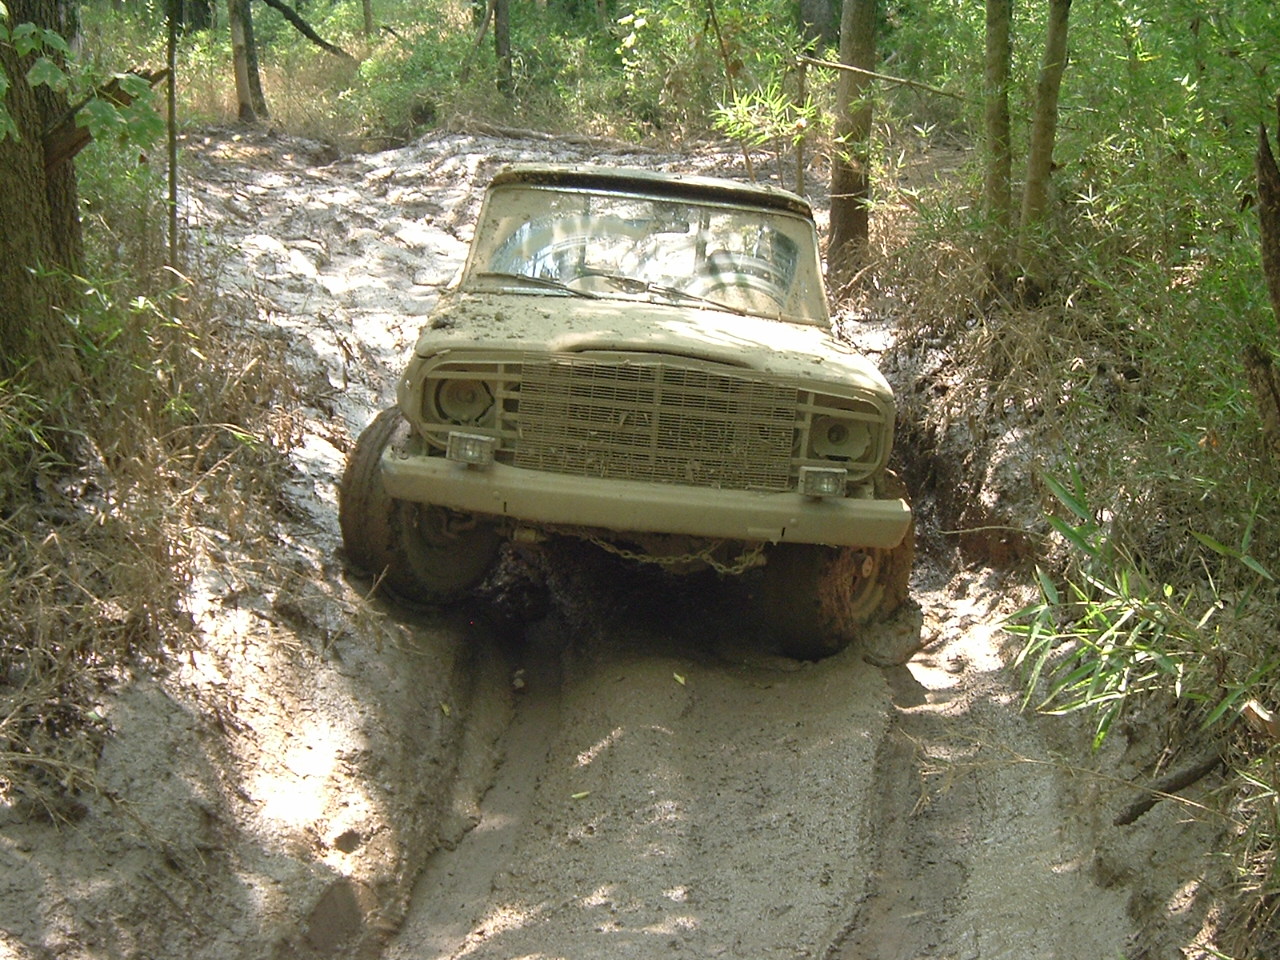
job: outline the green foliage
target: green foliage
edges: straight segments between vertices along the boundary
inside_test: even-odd
[[[1095,746],[1100,745],[1119,717],[1136,698],[1158,692],[1195,705],[1205,727],[1236,716],[1247,697],[1280,663],[1280,656],[1250,664],[1243,675],[1224,675],[1222,657],[1223,619],[1237,627],[1247,614],[1251,589],[1229,606],[1225,596],[1214,591],[1212,578],[1204,585],[1176,586],[1153,578],[1133,556],[1129,548],[1086,504],[1083,479],[1075,472],[1069,487],[1047,476],[1043,480],[1070,517],[1049,516],[1050,526],[1070,547],[1072,562],[1064,594],[1044,570],[1038,572],[1041,600],[1011,616],[1006,629],[1024,639],[1016,664],[1024,669],[1027,690],[1024,706],[1036,698],[1039,709],[1056,714],[1088,709],[1096,711]],[[1237,549],[1195,531],[1190,534],[1218,555],[1242,565],[1262,582],[1275,579],[1249,552],[1256,510]]]
[[[617,53],[621,61],[623,85],[618,105],[655,127],[698,125],[699,118],[710,116],[728,97],[726,75],[745,97],[753,90],[763,91],[778,81],[780,73],[801,48],[790,7],[770,0],[717,5],[718,37],[705,0],[676,0],[668,4],[639,5],[619,18]]]
[[[66,92],[70,82],[66,72],[54,61],[69,55],[70,51],[65,39],[55,31],[39,27],[33,23],[25,22],[10,26],[7,8],[0,3],[0,44],[10,45],[19,57],[37,56],[25,75],[26,82],[33,86],[46,85],[60,92]],[[19,131],[5,105],[5,100],[13,80],[0,69],[0,139],[10,136],[19,137]]]
[[[96,139],[111,139],[144,150],[164,132],[164,120],[155,110],[149,82],[134,74],[104,70],[92,61],[79,59],[58,32],[26,22],[10,27],[0,21],[0,43],[9,43],[20,57],[34,57],[23,78],[32,87],[45,86],[66,97],[78,106],[76,122],[88,128]],[[3,101],[13,81],[0,70],[0,139],[20,134]],[[117,80],[120,89],[132,98],[131,104],[123,105],[99,96],[99,90],[110,79]],[[8,16],[0,5],[0,20]]]
[[[281,374],[277,347],[232,336],[214,306],[211,293],[160,268],[162,217],[145,215],[163,204],[161,184],[126,146],[109,142],[83,165],[88,272],[61,280],[67,293],[54,320],[60,346],[54,372],[34,365],[0,386],[0,637],[0,795],[9,803],[25,801],[55,819],[76,816],[78,793],[93,789],[95,759],[107,730],[94,706],[123,670],[182,646],[190,628],[183,606],[201,527],[233,535],[256,496],[236,480],[247,476],[274,491],[289,439],[276,431],[290,402],[290,380]]]

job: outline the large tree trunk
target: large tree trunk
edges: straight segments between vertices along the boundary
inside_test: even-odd
[[[829,281],[833,290],[853,276],[864,258],[869,235],[870,163],[870,139],[873,116],[869,76],[851,71],[840,71],[836,95],[836,142],[832,168],[830,230],[827,255]],[[841,24],[840,62],[864,71],[873,71],[875,64],[875,0],[844,0]]]
[[[45,130],[67,111],[66,99],[46,86],[31,87],[25,80],[35,56],[18,57],[10,44],[0,42],[0,67],[10,83],[4,103],[19,132],[0,141],[0,267],[0,379],[5,379],[32,361],[46,361],[59,339],[53,331],[52,307],[58,298],[58,283],[45,272],[57,268],[74,271],[80,263],[81,238],[74,167],[70,160],[46,168],[43,146]],[[30,22],[42,28],[56,30],[70,39],[74,22],[71,5],[61,0],[7,0],[10,25]]]
[[[1027,257],[1034,233],[1043,220],[1048,209],[1050,180],[1058,114],[1058,102],[1062,78],[1066,67],[1068,22],[1071,0],[1050,0],[1050,12],[1045,49],[1037,85],[1026,180],[1022,204],[1020,254]]]
[[[985,105],[984,210],[988,224],[987,265],[992,276],[997,278],[1005,274],[1012,215],[1011,171],[1012,165],[1009,105],[1008,93],[1011,63],[1012,0],[986,0],[985,63],[984,93]]]

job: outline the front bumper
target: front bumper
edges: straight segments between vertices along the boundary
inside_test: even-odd
[[[439,457],[401,454],[393,445],[384,452],[381,464],[385,489],[394,498],[422,502],[466,512],[493,515],[531,523],[593,527],[619,531],[673,534],[748,541],[807,543],[890,549],[900,544],[910,525],[911,509],[904,500],[844,499],[811,499],[796,493],[775,493],[728,490],[562,475],[493,464],[482,468],[470,467]]]

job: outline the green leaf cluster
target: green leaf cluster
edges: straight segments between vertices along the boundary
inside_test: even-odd
[[[151,145],[164,132],[164,121],[154,107],[149,82],[131,73],[104,74],[76,56],[65,39],[56,31],[28,22],[9,25],[7,8],[0,4],[0,44],[9,44],[19,56],[33,58],[22,79],[31,87],[45,86],[78,104],[77,123],[90,129],[95,138],[111,137],[140,148]],[[20,133],[5,104],[13,80],[0,68],[0,141],[9,136],[19,137]],[[121,89],[133,98],[126,107],[99,96],[98,89],[109,79],[117,80]]]
[[[1048,475],[1042,480],[1068,515],[1049,515],[1049,524],[1070,548],[1072,564],[1061,585],[1043,569],[1036,571],[1041,599],[1010,616],[1005,629],[1023,640],[1015,663],[1023,670],[1026,689],[1024,704],[1052,714],[1089,710],[1096,714],[1094,744],[1099,746],[1128,708],[1147,695],[1167,696],[1190,707],[1201,726],[1208,727],[1236,717],[1246,701],[1268,687],[1280,666],[1280,654],[1234,656],[1229,638],[1244,636],[1257,586],[1275,582],[1273,574],[1250,554],[1258,507],[1245,526],[1239,547],[1229,546],[1199,531],[1188,532],[1218,557],[1243,567],[1254,579],[1235,595],[1218,589],[1214,577],[1179,587],[1152,576],[1088,503],[1083,477],[1072,470],[1069,486]]]

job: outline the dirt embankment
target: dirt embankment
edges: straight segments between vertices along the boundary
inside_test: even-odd
[[[730,593],[647,577],[578,548],[559,550],[552,561],[560,600],[547,617],[517,633],[473,610],[438,618],[365,600],[367,585],[345,579],[338,557],[335,484],[355,435],[391,398],[395,374],[439,288],[460,265],[484,178],[503,161],[560,158],[732,173],[732,153],[660,158],[455,134],[377,155],[334,159],[322,146],[270,137],[211,136],[190,142],[185,208],[218,262],[245,335],[281,339],[298,379],[300,441],[272,529],[204,532],[208,561],[191,603],[204,638],[162,678],[139,677],[103,699],[114,734],[101,764],[108,795],[92,800],[82,821],[59,831],[0,806],[0,958],[175,957],[598,958],[662,956],[862,960],[1204,957],[1195,945],[1211,904],[1222,824],[1193,804],[1164,800],[1129,827],[1112,824],[1157,760],[1150,725],[1135,721],[1095,756],[1075,724],[1023,713],[998,622],[1024,600],[1016,583],[978,565],[964,570],[941,536],[924,528],[912,608],[882,630],[917,634],[929,646],[905,667],[881,671],[850,651],[815,665],[781,659],[743,639],[733,625]],[[864,348],[887,358],[892,339],[868,332]],[[922,524],[950,510],[922,492]]]

